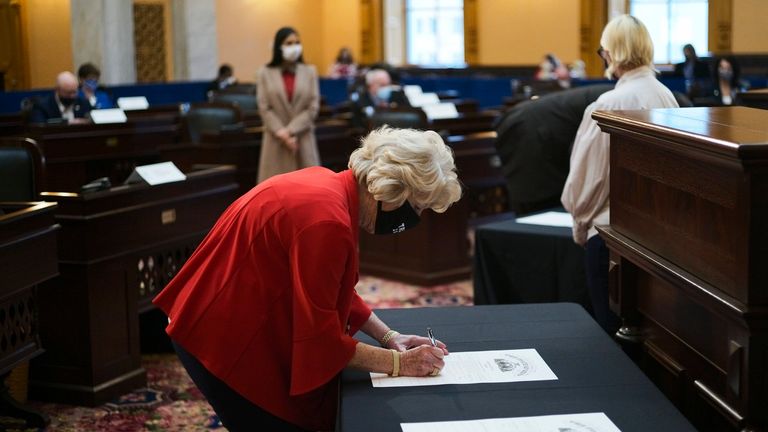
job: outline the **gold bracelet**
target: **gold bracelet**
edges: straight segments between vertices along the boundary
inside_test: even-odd
[[[392,330],[388,330],[385,334],[380,340],[380,344],[382,347],[386,347],[386,344],[393,338],[398,335],[399,335],[399,332]]]
[[[400,354],[401,353],[396,350],[392,349],[393,350],[389,350],[392,352],[393,360],[393,370],[391,374],[392,377],[396,377],[399,376],[400,368]]]

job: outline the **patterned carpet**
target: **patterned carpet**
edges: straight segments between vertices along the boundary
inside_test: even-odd
[[[46,429],[36,430],[15,428],[13,422],[0,420],[0,430],[26,432],[94,432],[98,431],[125,432],[151,431],[156,432],[225,431],[211,408],[194,385],[176,358],[173,354],[142,355],[142,363],[148,374],[148,388],[136,390],[112,402],[96,408],[77,407],[66,405],[29,402],[32,407],[47,414],[52,420]],[[381,308],[472,305],[472,286],[470,280],[431,287],[421,287],[370,277],[362,277],[356,290],[373,308]]]

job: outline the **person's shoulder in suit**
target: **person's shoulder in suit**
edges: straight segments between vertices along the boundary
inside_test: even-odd
[[[29,120],[32,123],[45,123],[50,119],[61,118],[61,113],[53,93],[32,98],[32,103]]]

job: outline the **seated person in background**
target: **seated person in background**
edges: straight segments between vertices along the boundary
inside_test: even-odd
[[[388,71],[382,68],[373,68],[365,73],[365,83],[364,88],[353,91],[350,95],[350,99],[353,104],[353,125],[357,127],[367,127],[367,119],[378,109],[385,109],[396,108],[402,106],[409,106],[406,98],[399,85],[393,85],[391,77]]]
[[[711,80],[711,76],[709,68],[707,64],[699,59],[694,48],[691,44],[686,44],[683,48],[683,52],[685,57],[685,61],[681,63],[675,64],[674,72],[674,76],[680,77],[684,77],[686,82],[686,91],[690,97],[700,96],[706,92],[701,88],[708,88]]]
[[[713,105],[732,105],[735,100],[736,94],[748,90],[749,84],[741,80],[740,75],[740,68],[734,57],[729,56],[721,58],[717,61],[717,67],[715,75],[713,94],[714,100]]]
[[[209,85],[206,91],[207,97],[208,95],[209,99],[213,91],[214,92],[222,90],[237,83],[237,79],[233,75],[233,69],[231,65],[227,64],[222,64],[218,71],[218,75]]]
[[[550,53],[545,55],[544,59],[536,73],[535,78],[540,81],[557,81],[561,87],[566,88],[570,87],[570,76],[567,67],[553,54]]]
[[[84,99],[88,101],[92,109],[104,109],[113,108],[114,104],[111,97],[106,91],[104,87],[99,86],[100,71],[96,66],[91,63],[85,63],[78,68],[78,75],[79,85],[78,98]]]
[[[61,73],[57,76],[56,83],[53,93],[43,97],[37,98],[33,101],[30,116],[30,123],[45,123],[62,119],[71,124],[82,123],[88,122],[88,115],[91,109],[90,103],[86,100],[78,97],[78,81],[74,74],[67,71]]]
[[[344,78],[354,78],[357,73],[357,67],[353,59],[350,49],[344,46],[339,52],[335,62],[329,69],[328,77],[333,79]]]
[[[569,162],[571,147],[585,109],[603,93],[614,88],[613,84],[602,84],[576,88],[548,94],[537,99],[517,104],[503,115],[496,127],[497,135],[495,145],[503,164],[502,170],[507,180],[510,209],[519,215],[560,206],[560,198],[569,170]]]

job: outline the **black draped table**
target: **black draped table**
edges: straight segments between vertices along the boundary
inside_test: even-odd
[[[535,348],[556,375],[559,380],[507,383],[381,388],[373,388],[368,373],[346,369],[342,375],[337,431],[400,431],[400,423],[532,416],[597,412],[604,412],[621,431],[687,432],[695,430],[578,304],[566,303],[538,304],[379,310],[377,314],[393,328],[404,333],[424,334],[427,326],[431,326],[437,338],[445,342],[452,352]],[[371,339],[364,336],[360,339],[373,344]]]
[[[589,299],[586,288],[585,263],[585,250],[573,242],[571,228],[518,223],[513,219],[477,226],[475,233],[475,250],[473,268],[474,290],[474,305],[558,302],[576,302],[590,310]]]

